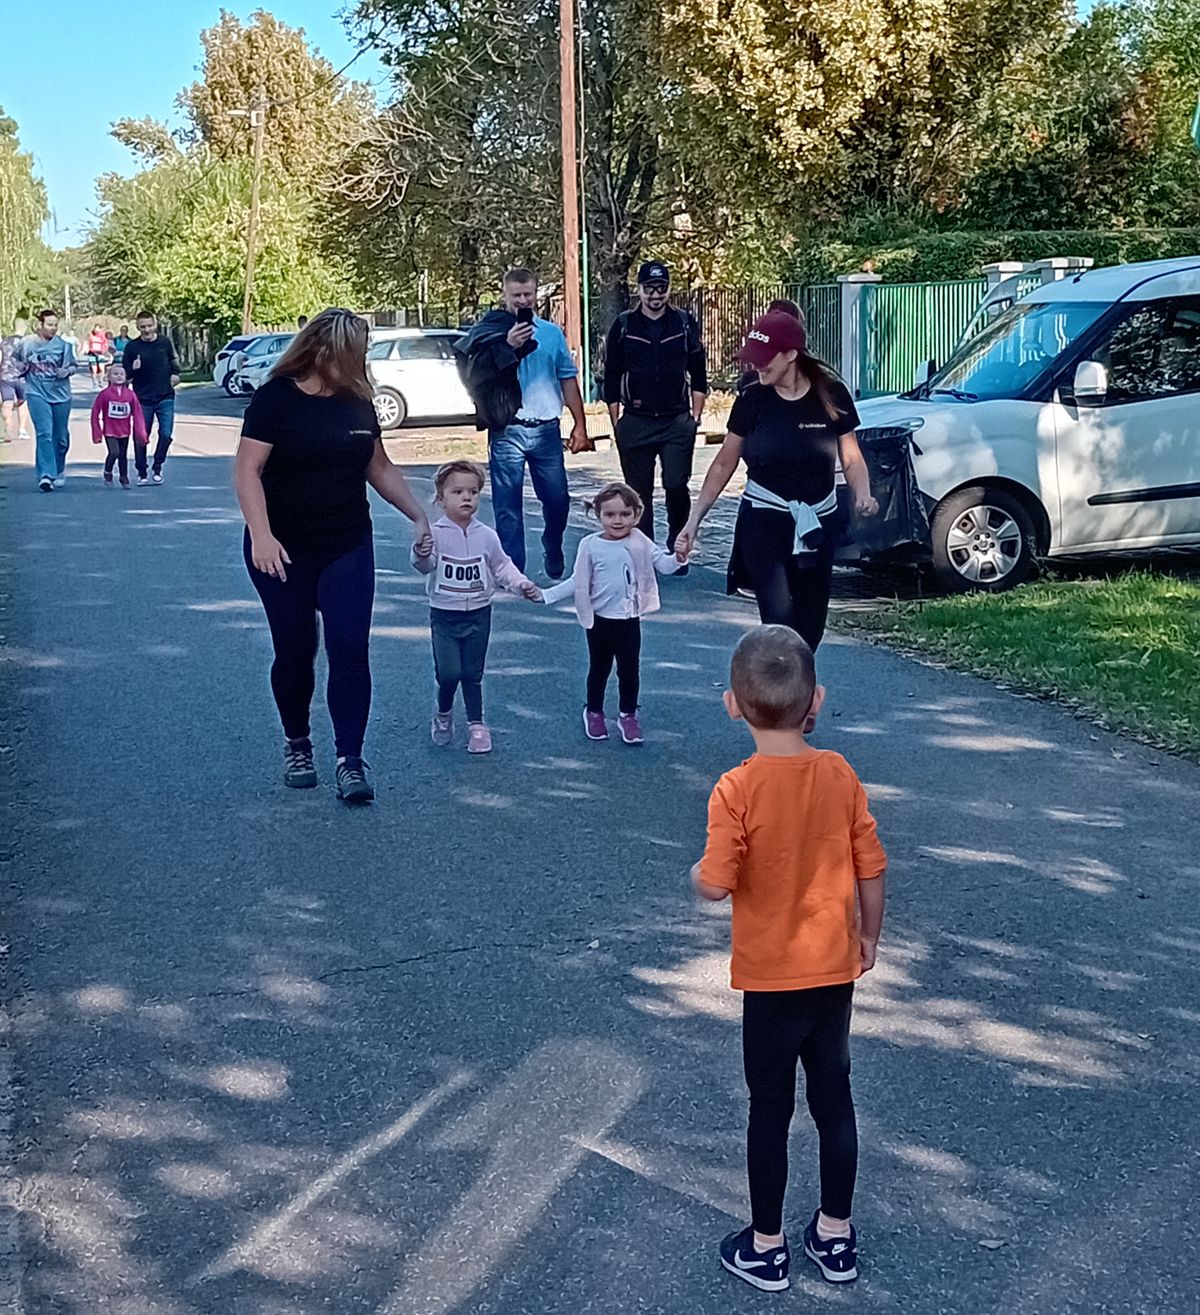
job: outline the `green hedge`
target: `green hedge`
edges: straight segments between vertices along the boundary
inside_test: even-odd
[[[801,253],[790,275],[798,283],[826,283],[841,274],[861,271],[868,259],[887,282],[924,282],[979,277],[982,265],[1002,260],[1034,260],[1056,256],[1091,256],[1098,266],[1174,257],[1200,255],[1200,228],[1164,229],[1129,229],[1113,230],[1050,230],[995,232],[957,231],[921,234],[892,244],[831,241],[814,243]]]

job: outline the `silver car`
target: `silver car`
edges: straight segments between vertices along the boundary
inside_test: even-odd
[[[377,329],[372,332],[368,353],[368,371],[376,391],[374,401],[381,429],[396,430],[409,418],[433,421],[452,422],[473,416],[475,408],[458,374],[451,345],[462,335],[458,330],[407,327]]]

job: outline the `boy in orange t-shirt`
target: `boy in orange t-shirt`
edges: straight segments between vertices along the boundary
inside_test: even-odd
[[[725,706],[730,716],[748,722],[757,753],[718,781],[709,802],[707,849],[691,875],[699,895],[713,901],[733,896],[731,986],[743,991],[743,1057],[750,1102],[747,1155],[752,1224],[721,1241],[722,1266],[759,1289],[774,1291],[789,1286],[790,1251],[781,1225],[798,1062],[804,1067],[807,1101],[819,1135],[821,1203],[804,1232],[804,1251],[829,1282],[844,1283],[857,1278],[857,1239],[850,1215],[857,1168],[857,1128],[850,1086],[849,1034],[854,980],[873,966],[882,922],[886,861],[862,785],[840,754],[812,749],[805,739],[823,702],[824,690],[816,685],[812,652],[802,638],[786,627],[770,624],[747,633],[734,652]]]

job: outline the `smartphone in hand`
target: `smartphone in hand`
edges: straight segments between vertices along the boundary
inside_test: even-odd
[[[517,309],[516,314],[516,319],[519,324],[532,324],[534,317],[534,312],[532,308],[528,307],[522,307]]]

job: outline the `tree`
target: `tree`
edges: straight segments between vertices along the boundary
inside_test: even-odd
[[[0,236],[0,331],[9,332],[14,316],[28,316],[36,302],[48,299],[56,281],[56,269],[53,255],[41,239],[40,229],[50,216],[44,185],[34,174],[32,157],[20,149],[17,124],[0,109]]]
[[[87,246],[87,269],[107,307],[127,314],[146,304],[166,315],[213,326],[221,332],[234,332],[240,321],[245,263],[245,222],[250,189],[250,164],[243,160],[207,160],[201,155],[173,157],[127,180],[111,174],[100,181],[102,217]],[[312,235],[316,226],[313,197],[294,180],[271,171],[263,183],[255,283],[255,318],[262,324],[286,322],[319,306],[347,301],[352,293],[342,272],[319,251]]]
[[[252,138],[244,112],[255,104],[261,91],[270,105],[265,132],[264,157],[277,171],[312,180],[321,178],[336,163],[342,146],[348,142],[372,103],[367,89],[338,76],[331,63],[309,49],[303,28],[290,28],[264,10],[255,11],[244,26],[235,15],[222,10],[217,23],[200,34],[204,53],[200,80],[182,92],[176,101],[191,121],[184,138],[193,144],[201,143],[215,156],[224,159],[246,158],[252,154]]]

